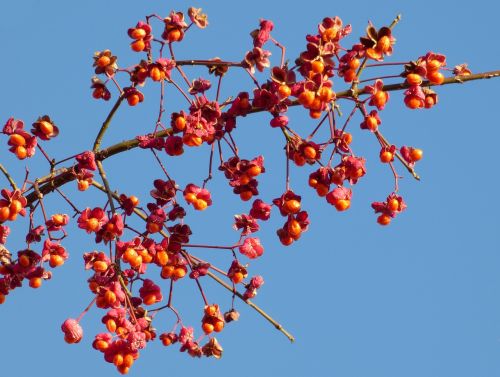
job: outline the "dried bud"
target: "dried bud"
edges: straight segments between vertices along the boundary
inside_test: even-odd
[[[203,354],[208,357],[211,356],[216,357],[214,358],[220,359],[222,355],[223,351],[223,349],[215,338],[211,338],[208,343],[203,346],[202,349]]]
[[[224,319],[226,323],[228,323],[234,321],[238,321],[238,320],[240,316],[239,312],[238,312],[234,309],[232,309],[224,313]]]
[[[65,320],[60,329],[64,332],[65,336],[64,338],[67,343],[71,344],[80,342],[83,337],[83,330],[81,326],[79,324],[77,320],[73,319],[69,319]]]

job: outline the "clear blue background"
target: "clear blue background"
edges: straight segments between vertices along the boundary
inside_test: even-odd
[[[353,125],[355,151],[368,158],[368,174],[355,188],[352,210],[339,214],[305,186],[309,168],[292,172],[292,187],[304,197],[304,208],[310,211],[312,225],[299,242],[288,248],[281,247],[273,232],[284,221],[277,215],[260,236],[266,248],[264,256],[252,264],[251,273],[261,273],[267,282],[255,300],[297,337],[294,345],[240,301],[241,321],[229,325],[218,338],[225,350],[222,360],[193,360],[175,347],[164,349],[157,341],[147,346],[129,376],[175,376],[198,374],[205,376],[340,376],[345,377],[498,376],[500,372],[500,250],[498,178],[498,80],[439,87],[440,104],[429,111],[409,111],[403,107],[401,93],[397,93],[382,114],[382,130],[393,143],[421,146],[426,156],[417,168],[423,180],[417,183],[405,174],[400,186],[409,208],[386,229],[378,226],[370,208],[371,201],[384,199],[393,186],[391,171],[377,163],[378,147],[372,136]],[[292,61],[303,48],[305,34],[314,32],[322,17],[338,15],[355,29],[346,46],[362,34],[369,19],[377,25],[387,24],[400,12],[404,18],[394,31],[397,41],[392,62],[414,59],[430,50],[446,54],[450,66],[468,61],[473,72],[499,69],[498,19],[499,7],[494,1],[477,0],[466,5],[452,1],[419,2],[385,1],[334,2],[322,0],[298,3],[281,1],[221,2],[94,0],[76,2],[26,0],[0,3],[0,33],[2,39],[0,120],[13,116],[30,123],[40,115],[49,114],[61,129],[60,138],[46,145],[49,153],[58,159],[92,147],[96,132],[112,104],[94,101],[89,92],[93,51],[109,48],[118,55],[121,66],[133,65],[139,56],[129,50],[126,30],[151,12],[166,16],[171,9],[186,11],[190,5],[205,8],[211,25],[204,31],[193,29],[176,51],[178,59],[218,57],[239,61],[252,44],[248,35],[262,17],[275,21],[274,37],[288,47],[288,56]],[[82,321],[86,338],[76,346],[65,345],[59,326],[66,317],[76,317],[90,300],[81,255],[95,246],[83,232],[74,230],[65,243],[72,258],[39,290],[17,289],[0,308],[2,376],[95,376],[117,373],[90,345],[95,333],[102,331],[101,310],[92,310]],[[268,116],[253,116],[240,123],[235,135],[243,156],[250,158],[263,153],[268,170],[261,180],[264,199],[278,197],[284,185],[281,135],[268,127]],[[231,192],[224,178],[219,173],[210,185],[215,206],[188,219],[194,230],[193,243],[230,244],[238,238],[231,228],[232,214],[248,210]],[[113,188],[140,196],[145,204],[152,179],[162,175],[147,152],[134,151],[105,161]],[[105,146],[151,130],[157,115],[157,87],[145,87],[146,102],[135,108],[122,107],[103,143]],[[167,159],[167,167],[183,186],[190,178],[199,184],[206,174],[208,150],[205,146],[176,160]],[[174,300],[187,322],[198,328],[203,304],[193,284],[180,284]],[[249,78],[234,72],[223,84],[223,96],[235,95],[240,89],[251,89]],[[224,289],[204,280],[209,300],[227,308],[231,299]],[[105,198],[91,191],[75,197],[79,207],[102,205]],[[3,148],[0,159],[21,180],[25,168]],[[303,112],[293,110],[293,126],[307,134],[313,124]],[[225,267],[230,259],[225,253],[206,250],[196,254]],[[168,89],[166,102],[169,113],[184,108],[172,89]],[[51,213],[71,210],[53,195],[46,203]],[[8,246],[12,251],[22,247],[25,227],[11,236]],[[160,332],[171,327],[173,317],[167,313],[157,316],[156,326]],[[31,164],[32,178],[46,172],[46,163]],[[192,69],[189,77],[205,76],[205,71]],[[278,64],[279,52],[273,49],[273,64]],[[74,184],[63,191],[75,195]]]

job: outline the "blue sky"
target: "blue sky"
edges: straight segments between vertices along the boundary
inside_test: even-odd
[[[273,233],[283,220],[277,216],[258,234],[266,248],[264,256],[252,263],[251,273],[264,275],[266,282],[255,301],[297,337],[294,345],[254,312],[240,302],[241,320],[226,327],[218,338],[226,352],[221,360],[194,360],[174,348],[166,349],[155,341],[144,350],[129,376],[177,376],[201,373],[206,377],[230,375],[249,376],[333,376],[346,377],[495,376],[500,374],[500,250],[498,178],[498,80],[481,81],[438,88],[440,103],[429,111],[410,111],[404,107],[401,93],[393,93],[387,108],[382,112],[384,134],[394,143],[422,147],[425,156],[418,166],[421,183],[406,175],[399,184],[409,208],[386,229],[377,225],[369,203],[384,199],[393,187],[392,173],[378,163],[378,148],[373,137],[353,124],[354,149],[368,159],[368,175],[355,187],[352,209],[342,214],[315,196],[305,183],[310,170],[292,170],[292,187],[303,196],[304,207],[310,211],[312,225],[298,243],[283,249]],[[152,12],[166,16],[171,9],[186,11],[189,6],[201,7],[208,13],[210,25],[205,31],[194,30],[176,50],[178,59],[220,57],[238,62],[251,45],[249,34],[263,17],[275,21],[274,37],[286,46],[290,61],[304,48],[304,34],[313,33],[323,17],[337,15],[353,26],[353,35],[345,45],[362,35],[369,19],[379,27],[401,12],[404,18],[394,31],[397,41],[391,61],[411,60],[430,51],[446,54],[449,66],[467,62],[474,73],[497,69],[500,52],[496,38],[498,5],[490,1],[478,0],[463,9],[457,2],[329,2],[300,3],[258,0],[240,5],[228,2],[138,1],[121,0],[73,2],[27,0],[0,4],[0,32],[3,36],[1,122],[13,115],[29,124],[42,114],[49,114],[60,128],[61,136],[46,147],[57,159],[91,148],[95,135],[112,104],[92,100],[89,89],[93,51],[112,49],[124,66],[135,64],[138,55],[130,51],[127,29]],[[64,318],[77,316],[90,300],[81,254],[94,249],[92,239],[74,228],[65,243],[71,259],[38,291],[27,288],[16,290],[0,308],[2,331],[0,350],[5,375],[84,376],[117,373],[90,345],[94,334],[101,331],[100,310],[94,309],[82,320],[86,338],[78,345],[66,346],[59,328]],[[265,155],[268,171],[262,179],[262,197],[269,200],[280,195],[284,185],[281,135],[268,127],[269,116],[255,115],[242,121],[235,135],[243,156]],[[232,215],[248,208],[233,196],[221,173],[210,185],[215,206],[192,217],[193,243],[228,244],[237,241],[237,233],[231,230]],[[162,175],[148,154],[135,151],[105,161],[113,188],[147,199],[152,180]],[[102,145],[107,145],[150,131],[157,114],[157,88],[145,88],[146,102],[135,108],[122,107]],[[176,160],[167,160],[167,168],[184,185],[192,178],[198,183],[205,177],[209,150],[205,147]],[[203,304],[193,284],[183,284],[175,296],[187,322],[198,326]],[[251,80],[236,73],[223,84],[224,96],[251,89]],[[209,300],[227,307],[231,300],[224,289],[204,280]],[[24,173],[24,166],[3,149],[0,160],[20,180]],[[102,205],[103,197],[93,191],[74,197],[80,207]],[[305,133],[314,126],[305,112],[292,111],[294,125]],[[204,249],[198,255],[225,266],[230,256]],[[167,89],[167,112],[180,110],[182,102]],[[24,228],[10,237],[8,247],[16,251],[24,236]],[[53,212],[70,210],[54,198],[47,197],[46,205]],[[159,315],[156,327],[160,330],[170,327],[173,319],[168,313]],[[42,175],[48,167],[35,161],[30,167],[33,176]],[[273,63],[278,65],[279,51],[273,50]],[[206,73],[192,69],[191,78]],[[65,192],[76,195],[75,189],[68,187]]]

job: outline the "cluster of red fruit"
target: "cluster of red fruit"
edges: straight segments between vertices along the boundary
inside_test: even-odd
[[[48,263],[51,268],[55,268],[64,264],[68,257],[67,250],[59,243],[66,235],[64,228],[68,223],[69,217],[65,214],[54,214],[49,218],[45,217],[45,224],[37,227],[31,226],[26,238],[27,248],[17,252],[17,256],[15,260],[12,255],[4,246],[10,233],[10,226],[2,225],[8,221],[15,221],[18,215],[26,216],[27,200],[19,189],[12,191],[3,188],[1,192],[0,207],[0,304],[5,302],[7,295],[14,289],[22,286],[23,281],[28,280],[30,288],[39,288],[44,280],[49,280],[53,274],[45,269],[44,264]],[[48,237],[43,243],[41,253],[32,250],[31,244],[42,242],[43,231],[47,229]],[[59,237],[54,236],[54,232],[62,232],[63,236]]]
[[[18,159],[22,160],[34,156],[38,142],[37,138],[39,138],[46,141],[57,136],[59,132],[58,128],[50,118],[51,117],[45,115],[39,118],[32,124],[31,134],[24,129],[24,122],[20,120],[15,120],[14,118],[10,118],[3,127],[2,133],[9,136],[8,145],[10,146],[9,151],[16,155]]]

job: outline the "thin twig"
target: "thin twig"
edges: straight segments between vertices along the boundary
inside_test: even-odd
[[[12,177],[8,172],[6,168],[1,164],[0,165],[0,170],[4,175],[9,182],[9,183],[13,189],[13,190],[17,190],[18,188],[15,182]]]
[[[291,334],[280,324],[264,311],[260,307],[249,300],[245,300],[244,296],[240,293],[234,290],[233,287],[228,284],[221,279],[212,272],[208,271],[206,276],[209,276],[218,283],[228,290],[233,293],[239,298],[244,301],[244,302],[255,310],[268,321],[278,330],[284,334],[292,343],[295,339],[292,334]]]

